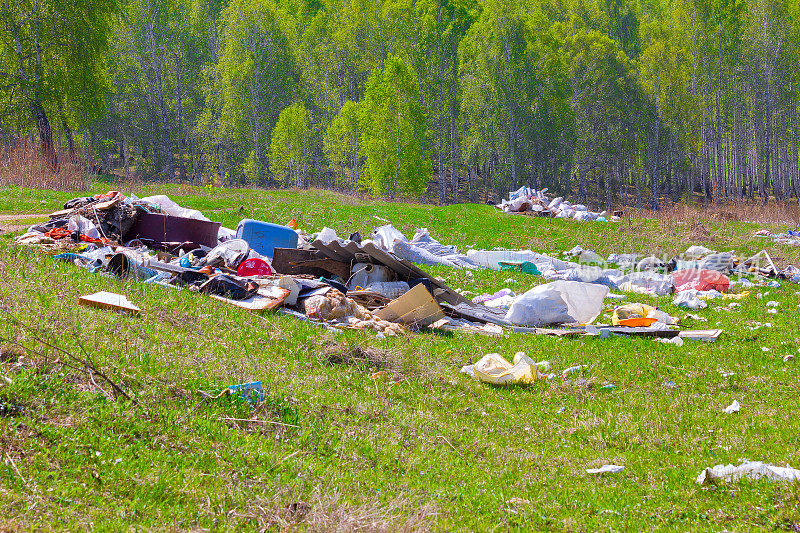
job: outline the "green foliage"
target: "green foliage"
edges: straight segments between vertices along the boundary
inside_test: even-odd
[[[424,111],[419,101],[419,91],[416,73],[399,57],[389,53],[383,71],[375,69],[368,80],[363,104],[364,125],[362,135],[362,144],[366,159],[365,168],[369,181],[369,189],[376,194],[387,194],[391,198],[402,196],[415,196],[422,193],[430,176],[431,165],[427,155],[427,142]]]
[[[0,84],[3,96],[0,118],[13,128],[21,127],[42,109],[48,115],[61,117],[74,128],[83,128],[102,115],[104,110],[104,97],[109,88],[105,60],[109,37],[118,7],[116,0],[89,0],[77,2],[70,0],[10,0],[0,4]]]
[[[281,111],[276,125],[272,133],[270,149],[270,169],[275,180],[280,184],[301,188],[310,157],[309,149],[311,129],[309,111],[301,104],[295,103]],[[257,174],[256,170],[249,165],[258,165],[258,160],[251,163],[248,159],[247,171]]]
[[[0,67],[2,136],[8,140],[35,121],[45,142],[51,119],[62,142],[83,141],[85,153],[102,161],[103,171],[220,184],[244,181],[272,184],[268,147],[281,109],[299,102],[315,117],[304,175],[298,182],[393,194],[425,192],[443,202],[501,194],[524,183],[569,195],[577,184],[580,195],[608,205],[626,191],[657,196],[698,193],[742,196],[757,189],[763,198],[800,194],[800,108],[798,62],[800,55],[800,6],[782,0],[302,0],[107,0],[9,0],[0,7]],[[372,73],[390,68],[398,57],[417,78],[409,94],[379,89]],[[397,101],[415,101],[418,108],[396,118],[415,142],[387,144],[388,112]],[[370,109],[361,125],[340,116],[348,101]],[[388,153],[399,144],[418,154],[390,168]],[[423,180],[421,170],[429,168],[433,173]],[[425,124],[415,125],[419,110]],[[439,194],[423,185],[433,182]]]
[[[266,181],[267,153],[265,147],[269,146],[270,135],[278,119],[278,112],[292,102],[297,87],[298,73],[281,20],[283,16],[270,1],[252,0],[232,0],[221,13],[221,53],[217,70],[217,78],[220,115],[219,120],[219,135],[224,139],[229,139],[236,148],[235,160],[241,158],[247,161],[246,167],[250,178],[258,182]]]
[[[349,188],[355,190],[359,185],[360,176],[359,169],[362,163],[363,153],[361,142],[362,126],[364,120],[361,105],[348,100],[342,107],[339,113],[330,123],[325,133],[323,141],[325,154],[331,166],[331,170],[335,172],[338,167],[343,177],[347,168]]]

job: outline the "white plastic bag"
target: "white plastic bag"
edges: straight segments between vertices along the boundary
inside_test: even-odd
[[[514,324],[524,326],[539,326],[570,323],[590,324],[600,313],[603,307],[603,301],[609,291],[608,287],[602,285],[570,281],[559,280],[548,284],[538,286],[526,292],[514,302],[504,318]]]
[[[792,468],[788,465],[785,467],[780,467],[758,461],[753,462],[747,461],[738,466],[735,466],[731,464],[725,465],[720,464],[713,467],[704,469],[697,477],[696,482],[701,485],[711,484],[722,481],[730,482],[734,482],[742,478],[754,479],[765,478],[771,481],[777,481],[800,482],[800,470]]]
[[[672,301],[673,304],[678,307],[683,307],[694,310],[703,309],[707,307],[706,303],[698,297],[696,290],[692,289],[693,290],[683,291],[676,294]]]
[[[71,232],[77,231],[81,234],[94,239],[98,239],[102,236],[94,223],[88,219],[80,215],[75,215],[70,218],[68,222],[67,229]]]
[[[386,224],[388,225],[381,226],[373,230],[373,244],[378,247],[389,252],[394,252],[394,247],[396,242],[408,242],[405,236],[391,224]]]
[[[327,245],[338,239],[336,232],[332,228],[324,227],[317,235],[317,239],[323,243]]]

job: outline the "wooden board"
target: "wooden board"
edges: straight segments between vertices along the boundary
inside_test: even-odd
[[[298,249],[276,248],[271,263],[274,270],[279,273],[289,275],[308,274],[317,277],[328,277],[332,274],[337,275],[345,281],[350,277],[350,263],[333,260],[320,251]]]
[[[126,296],[115,293],[102,291],[97,293],[79,297],[79,303],[88,306],[137,314],[142,310],[130,302]]]
[[[63,217],[72,213],[76,209],[63,209],[65,210],[60,210],[52,213],[48,216],[52,219],[55,218],[59,218]]]
[[[289,290],[274,286],[261,287],[257,294],[245,300],[235,300],[212,294],[211,297],[240,308],[256,312],[271,310],[281,306],[291,292]]]
[[[698,340],[708,342],[713,342],[717,340],[723,331],[719,329],[713,329],[711,330],[689,330],[681,331],[679,335],[682,339]]]
[[[121,199],[121,195],[117,195],[112,199],[91,205],[94,209],[99,210],[106,210],[110,208],[119,203]]]

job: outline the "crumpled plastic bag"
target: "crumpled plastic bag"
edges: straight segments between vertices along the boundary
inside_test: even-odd
[[[629,292],[656,295],[667,295],[672,293],[673,289],[673,280],[671,276],[652,271],[640,271],[615,277],[611,277],[611,281],[616,284],[619,290]]]
[[[665,312],[646,304],[638,303],[629,303],[615,308],[612,317],[612,325],[619,325],[620,321],[638,318],[653,318],[658,322],[673,326],[677,321]]]
[[[338,239],[336,232],[332,228],[325,227],[318,233],[316,238],[324,244],[329,244],[334,241]]]
[[[716,290],[723,293],[728,291],[730,284],[730,280],[726,275],[714,270],[707,270],[690,269],[677,271],[672,274],[676,292],[680,292],[692,289],[703,291]]]
[[[690,291],[685,291],[680,293],[679,293],[674,297],[672,301],[675,306],[687,308],[693,310],[697,310],[707,308],[707,303],[700,299]]]
[[[683,255],[688,259],[700,259],[715,252],[706,247],[699,245],[693,245],[686,250]]]
[[[538,377],[538,370],[535,362],[522,352],[517,352],[514,358],[513,364],[509,362],[499,354],[493,353],[486,355],[473,365],[465,365],[460,372],[473,376],[483,382],[497,385],[528,384],[534,382]]]
[[[728,406],[723,409],[724,412],[730,414],[736,413],[740,411],[741,410],[741,406],[739,402],[737,400],[733,400],[733,402]]]
[[[372,241],[374,245],[388,252],[394,252],[395,244],[399,242],[408,242],[405,236],[391,224],[388,224],[374,229]]]
[[[741,478],[756,479],[764,477],[771,481],[793,481],[800,482],[800,471],[789,466],[783,467],[778,467],[758,461],[745,461],[740,466],[735,466],[731,464],[725,465],[717,465],[712,468],[706,468],[697,477],[696,482],[701,485],[706,485],[722,481],[729,482],[734,482]]]
[[[570,323],[589,324],[601,313],[603,306],[603,301],[609,291],[608,287],[596,284],[560,280],[548,284],[537,286],[515,299],[504,319],[519,326],[540,326],[554,324],[565,324]]]
[[[75,215],[70,218],[67,225],[67,230],[71,232],[71,233],[77,231],[79,234],[84,235],[93,239],[100,239],[102,236],[94,223],[90,220],[80,215]]]
[[[597,474],[616,473],[620,472],[624,470],[624,466],[611,464],[606,464],[599,468],[593,469],[586,469],[587,474]]]
[[[733,254],[730,252],[726,252],[722,253],[718,253],[706,256],[699,263],[699,268],[703,270],[711,270],[723,273],[729,273],[733,267]]]

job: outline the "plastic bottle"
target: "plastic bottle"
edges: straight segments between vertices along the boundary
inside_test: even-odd
[[[377,283],[386,282],[391,279],[391,274],[387,267],[380,265],[375,265],[368,263],[358,263],[353,266],[351,280],[347,283],[348,289],[353,290],[357,289],[358,287],[365,288],[372,284]]]

